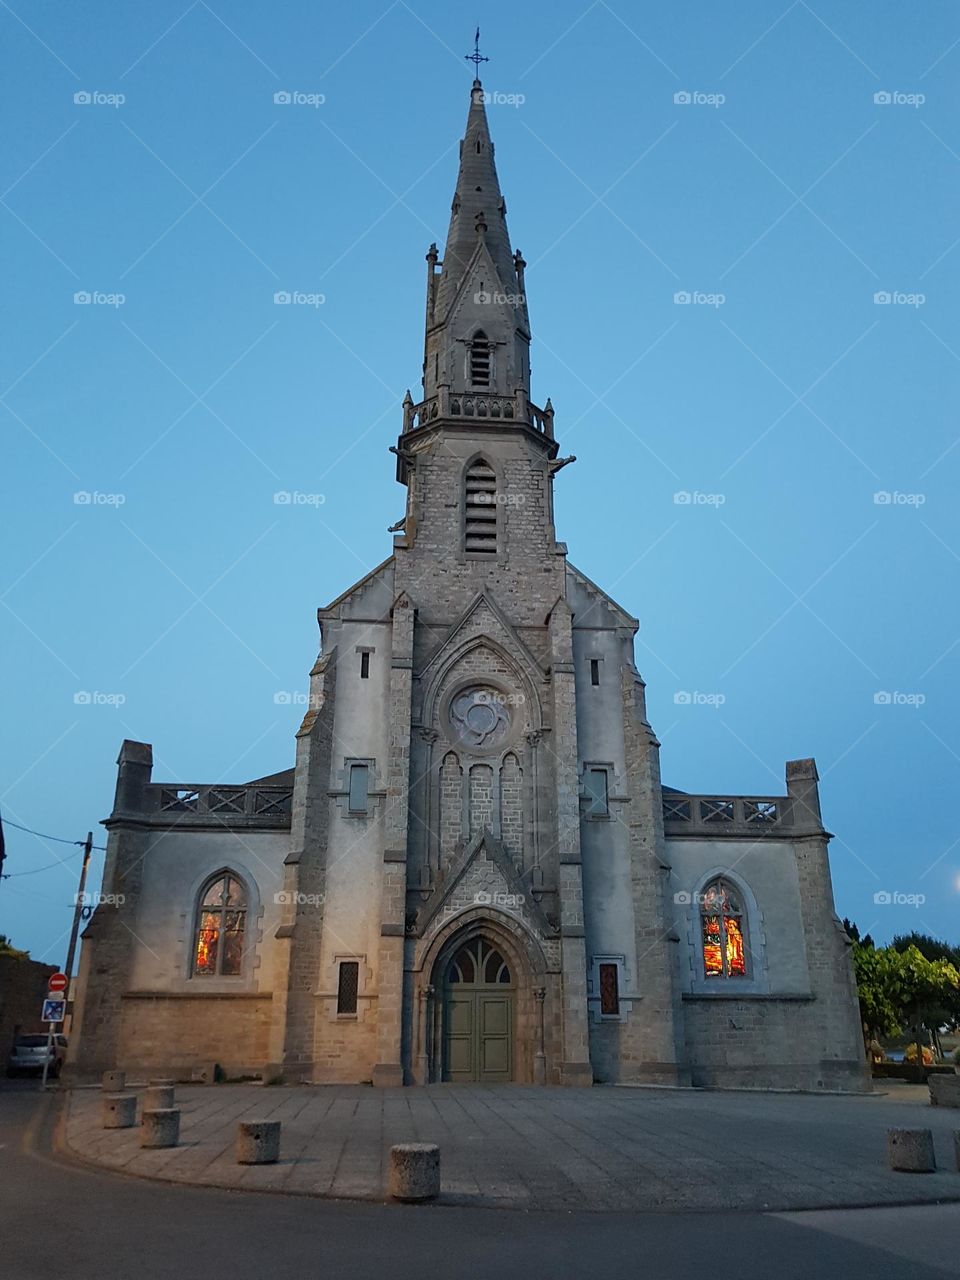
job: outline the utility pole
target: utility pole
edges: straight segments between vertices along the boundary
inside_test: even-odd
[[[67,960],[63,971],[67,979],[67,989],[64,994],[66,999],[64,1014],[69,1015],[72,1010],[71,989],[73,977],[73,970],[80,923],[84,906],[85,886],[93,845],[93,832],[88,832],[83,847],[83,857],[78,889],[75,900],[74,913],[67,953]],[[41,1089],[46,1091],[49,1065],[56,1024],[51,1022],[48,1027],[47,1051],[44,1062]]]
[[[85,885],[93,846],[93,832],[88,832],[83,848],[83,858],[75,904],[74,914],[64,971],[71,982],[73,977],[73,967],[81,917],[84,904]],[[68,987],[68,1013],[70,991]]]

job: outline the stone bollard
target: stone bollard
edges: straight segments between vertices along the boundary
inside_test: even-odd
[[[108,1094],[102,1098],[102,1121],[103,1127],[108,1129],[133,1127],[136,1122],[136,1094]]]
[[[175,1089],[173,1085],[153,1083],[144,1091],[143,1100],[143,1110],[161,1110],[173,1108],[175,1100]]]
[[[206,1084],[212,1084],[216,1083],[219,1072],[219,1067],[217,1063],[213,1062],[205,1062],[196,1068],[192,1075],[192,1079],[199,1083]]]
[[[125,1088],[125,1073],[122,1071],[105,1071],[101,1078],[101,1087],[104,1093],[122,1093]]]
[[[928,1129],[914,1129],[892,1128],[887,1130],[888,1163],[894,1171],[919,1172],[933,1172],[937,1169],[932,1131]]]
[[[390,1163],[388,1189],[390,1196],[395,1199],[408,1202],[416,1202],[436,1199],[440,1192],[440,1151],[438,1145],[423,1143],[407,1143],[392,1146],[390,1150]]]
[[[140,1147],[150,1149],[174,1147],[178,1145],[179,1135],[180,1110],[172,1108],[144,1110],[141,1117],[140,1134]]]
[[[259,1122],[238,1122],[236,1142],[236,1162],[242,1164],[263,1164],[274,1163],[279,1159],[281,1125],[281,1121],[263,1121]]]

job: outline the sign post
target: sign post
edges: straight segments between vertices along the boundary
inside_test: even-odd
[[[44,1000],[41,1013],[41,1021],[48,1023],[48,1032],[46,1052],[43,1066],[42,1083],[42,1090],[46,1090],[51,1053],[55,1028],[63,1022],[66,1012],[66,998],[62,988],[58,988],[53,985],[55,979],[64,979],[65,985],[66,975],[58,973],[51,976],[48,997]]]

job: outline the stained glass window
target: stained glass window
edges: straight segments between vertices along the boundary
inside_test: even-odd
[[[242,970],[246,907],[246,895],[242,883],[229,873],[221,873],[206,885],[201,895],[196,929],[193,971],[195,976],[239,976]]]
[[[700,900],[701,930],[705,977],[710,978],[745,977],[747,972],[744,914],[739,896],[729,883],[721,878],[710,884],[702,894]]]

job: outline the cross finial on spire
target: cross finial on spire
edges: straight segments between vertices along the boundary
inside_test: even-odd
[[[479,54],[480,30],[478,25],[475,35],[475,46],[473,54],[465,55],[465,59],[474,63],[475,69],[475,80],[479,81],[479,74],[480,64],[489,61],[488,57]]]

